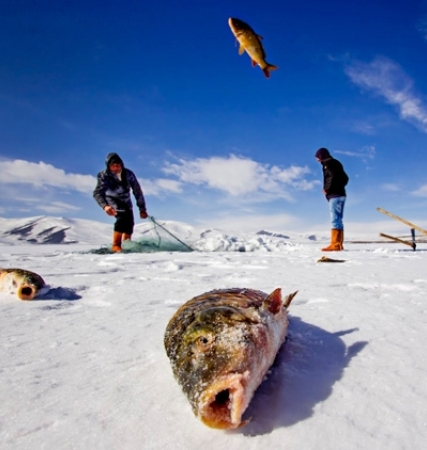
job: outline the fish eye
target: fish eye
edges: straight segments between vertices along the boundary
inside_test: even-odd
[[[199,336],[196,341],[196,344],[198,348],[202,350],[206,350],[212,343],[213,341],[213,337],[210,335],[202,335],[204,336]]]

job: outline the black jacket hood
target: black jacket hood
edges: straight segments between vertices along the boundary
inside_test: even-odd
[[[108,154],[105,161],[106,166],[107,170],[111,164],[116,163],[121,164],[122,168],[124,168],[124,164],[122,159],[121,158],[117,153],[113,152]]]
[[[332,157],[329,152],[329,150],[323,147],[321,148],[319,148],[315,154],[315,157],[319,159],[321,161],[325,161],[332,158]]]

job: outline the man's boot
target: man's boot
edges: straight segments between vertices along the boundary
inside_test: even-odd
[[[338,237],[338,241],[340,245],[340,250],[344,250],[343,244],[344,238],[344,230],[338,230],[339,232]]]
[[[331,229],[331,243],[328,247],[322,248],[322,251],[338,251],[342,250],[342,245],[339,240],[340,232],[341,234],[342,230],[335,229]]]
[[[114,230],[113,237],[113,244],[111,249],[114,253],[118,252],[122,252],[122,246],[121,248],[122,238],[122,233],[115,231]]]
[[[131,236],[132,236],[131,234],[123,233],[123,241],[127,240],[131,240]]]

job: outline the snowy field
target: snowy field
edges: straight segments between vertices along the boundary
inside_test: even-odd
[[[39,245],[11,241],[11,235],[0,240],[0,267],[18,267],[38,272],[50,286],[50,292],[32,302],[24,302],[9,294],[0,293],[0,449],[11,450],[116,450],[165,449],[190,450],[248,450],[252,449],[345,450],[349,449],[425,450],[427,440],[427,361],[425,350],[427,335],[427,244],[419,244],[417,252],[398,244],[346,244],[345,251],[327,256],[345,259],[345,263],[317,263],[323,242],[313,236],[297,239],[287,236],[258,235],[249,241],[226,235],[207,229],[200,250],[192,253],[164,253],[99,255],[84,253],[100,244]],[[289,338],[280,351],[271,372],[257,392],[245,416],[253,418],[246,427],[230,432],[209,429],[197,420],[174,378],[163,345],[163,334],[168,321],[179,306],[194,296],[215,288],[246,287],[270,292],[280,286],[284,294],[300,290],[290,308]],[[106,241],[112,227],[105,225]],[[213,252],[221,242],[223,250]]]

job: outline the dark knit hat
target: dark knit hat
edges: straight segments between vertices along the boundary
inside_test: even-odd
[[[332,158],[327,148],[321,148],[320,149],[319,148],[315,154],[315,157],[321,161]]]

